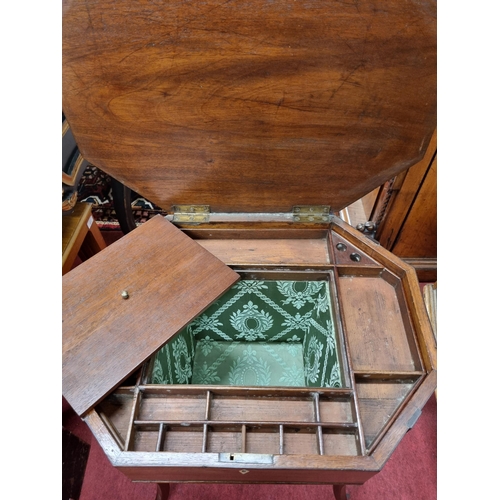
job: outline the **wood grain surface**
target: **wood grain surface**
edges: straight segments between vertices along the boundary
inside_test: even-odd
[[[362,0],[350,2],[327,0],[287,1],[256,0],[154,1],[105,0],[98,2],[63,0],[63,109],[84,158],[168,211],[173,204],[209,204],[213,212],[289,211],[296,204],[328,205],[338,211],[421,159],[436,125],[436,4],[434,0]]]
[[[237,274],[162,217],[157,216],[65,275],[63,281],[62,333],[63,361],[63,394],[76,412],[81,415],[98,402],[192,319],[204,310],[239,278]],[[125,301],[120,294],[126,289],[130,297]]]
[[[411,371],[415,370],[415,360],[413,354],[414,349],[409,343],[414,341],[411,333],[406,330],[401,311],[401,307],[395,289],[384,280],[379,278],[355,276],[345,276],[338,281],[345,321],[345,331],[348,341],[354,370],[364,370]]]

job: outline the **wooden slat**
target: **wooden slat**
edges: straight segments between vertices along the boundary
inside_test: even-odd
[[[164,437],[165,430],[166,426],[162,423],[160,423],[158,434],[157,442],[155,452],[161,451]]]
[[[208,421],[210,417],[211,399],[211,392],[207,391],[206,399],[205,414],[205,421]],[[202,452],[206,452],[207,448],[208,423],[204,423],[203,426],[203,435],[202,448]]]
[[[352,389],[344,388],[335,388],[315,387],[314,389],[294,387],[262,387],[255,386],[251,387],[237,386],[203,385],[187,385],[183,384],[175,385],[161,385],[152,384],[148,385],[141,385],[140,390],[152,397],[169,396],[202,396],[203,402],[206,395],[206,391],[210,390],[213,396],[250,397],[260,397],[265,399],[274,398],[278,400],[281,398],[296,398],[309,399],[312,393],[316,392],[329,398],[336,399],[334,398],[344,399],[351,396],[353,392]],[[116,392],[120,394],[125,394],[129,392],[130,388],[120,387]]]
[[[138,388],[136,387],[134,394],[131,413],[124,445],[124,451],[132,451],[136,448],[134,448],[135,430],[135,419],[137,418],[140,406],[141,394]]]
[[[322,265],[330,263],[326,239],[299,239],[295,240],[289,239],[241,239],[223,240],[198,240],[198,243],[224,262],[231,265],[246,264],[275,264],[279,265],[294,264]]]
[[[238,275],[163,218],[157,216],[64,276],[63,283],[63,394],[78,414],[82,414],[97,403],[151,355],[239,279]],[[124,300],[121,294],[123,290],[128,290],[129,300]]]
[[[313,396],[314,410],[315,421],[321,424],[321,419],[319,403],[319,396],[316,392]],[[323,430],[319,424],[317,427],[318,453],[322,456],[324,453]]]
[[[322,426],[345,430],[353,430],[357,429],[357,423],[333,422],[324,422],[318,421],[315,417],[314,421],[277,420],[205,420],[198,421],[192,420],[175,421],[171,420],[160,421],[156,420],[134,420],[133,423],[136,426],[141,426],[146,427],[151,426],[156,427],[161,423],[169,426],[180,425],[186,427],[198,427],[203,428],[205,424],[210,426],[229,427],[239,427],[243,425],[255,427],[277,427],[281,424],[288,427],[300,428],[313,427],[317,428]]]

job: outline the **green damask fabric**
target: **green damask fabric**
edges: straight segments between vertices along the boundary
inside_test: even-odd
[[[175,339],[159,351],[154,360],[153,383],[183,383],[237,385],[260,385],[340,387],[342,383],[340,375],[329,291],[326,281],[291,281],[287,280],[271,281],[241,280],[177,335]]]
[[[244,386],[305,386],[302,345],[298,343],[230,342],[211,341],[202,345],[198,344],[195,354],[192,384],[198,384]]]

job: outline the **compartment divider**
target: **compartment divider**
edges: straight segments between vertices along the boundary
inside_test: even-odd
[[[344,330],[344,325],[346,324],[342,304],[342,298],[339,292],[339,277],[338,266],[333,271],[334,277],[333,283],[335,287],[334,294],[336,298],[335,304],[335,312],[338,318],[339,336],[344,341],[340,343],[344,345],[344,353],[347,364],[350,386],[352,389],[352,402],[355,418],[358,430],[359,451],[362,456],[366,455],[367,452],[363,428],[360,416],[359,404],[350,352],[349,342]]]
[[[376,438],[371,442],[369,447],[367,451],[370,456],[376,448],[379,443],[385,435],[387,431],[392,425],[404,408],[404,405],[400,405],[398,409],[386,423]],[[415,393],[420,386],[424,379],[424,375],[421,375],[419,379],[415,382],[413,387],[409,393],[406,397],[407,401]]]
[[[355,380],[361,381],[366,380],[392,380],[397,381],[401,380],[410,379],[414,382],[416,381],[426,373],[422,371],[401,372],[391,371],[369,371],[357,370],[353,372]]]
[[[138,385],[134,390],[134,395],[132,405],[132,410],[125,441],[124,447],[124,451],[133,451],[133,447],[131,448],[133,442],[135,437],[135,421],[136,421],[140,406],[140,401],[142,394]]]
[[[242,397],[260,397],[309,398],[314,391],[321,395],[329,397],[351,397],[354,391],[350,388],[334,388],[316,387],[312,388],[302,387],[294,387],[256,386],[248,388],[241,386],[194,385],[173,384],[171,385],[147,384],[148,385],[140,385],[139,389],[146,394],[153,396],[195,396],[206,395],[207,391],[211,392],[212,396]],[[130,389],[126,391],[117,390],[116,393],[121,393],[130,392]]]
[[[358,423],[334,422],[300,421],[285,421],[281,422],[273,421],[257,421],[213,420],[191,420],[187,421],[173,420],[136,420],[132,423],[136,426],[157,426],[161,423],[167,426],[176,426],[189,427],[191,426],[200,427],[205,424],[209,426],[227,426],[229,425],[239,427],[243,425],[247,427],[275,427],[278,425],[294,428],[321,427],[342,430],[358,430]]]
[[[211,396],[211,392],[209,389],[206,394],[205,420],[206,421],[208,421],[210,416]],[[202,449],[202,453],[205,453],[207,448],[208,426],[207,422],[203,426],[203,434]]]
[[[166,427],[164,423],[160,423],[159,428],[158,438],[155,451],[157,452],[161,451],[162,442],[165,434],[165,429]]]
[[[319,403],[319,395],[316,391],[313,395],[314,407],[314,416],[317,423],[321,424],[320,412]],[[323,439],[322,426],[318,424],[317,431],[317,437],[319,454],[324,456],[324,444]]]
[[[246,453],[246,424],[242,424],[241,436],[241,451],[242,453]]]
[[[126,450],[125,449],[125,444],[122,439],[122,438],[116,429],[116,428],[112,422],[104,412],[99,412],[99,415],[107,428],[117,443],[121,450],[122,451]]]
[[[279,452],[282,456],[284,453],[284,428],[283,424],[280,424],[279,427],[280,439],[279,448]]]

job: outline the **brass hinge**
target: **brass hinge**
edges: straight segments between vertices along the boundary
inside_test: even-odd
[[[204,223],[209,222],[210,211],[210,207],[207,205],[173,205],[173,222],[188,223]]]
[[[317,206],[299,205],[293,207],[293,222],[303,222],[305,223],[309,222],[329,222],[330,218],[329,214],[330,210],[330,206]]]

